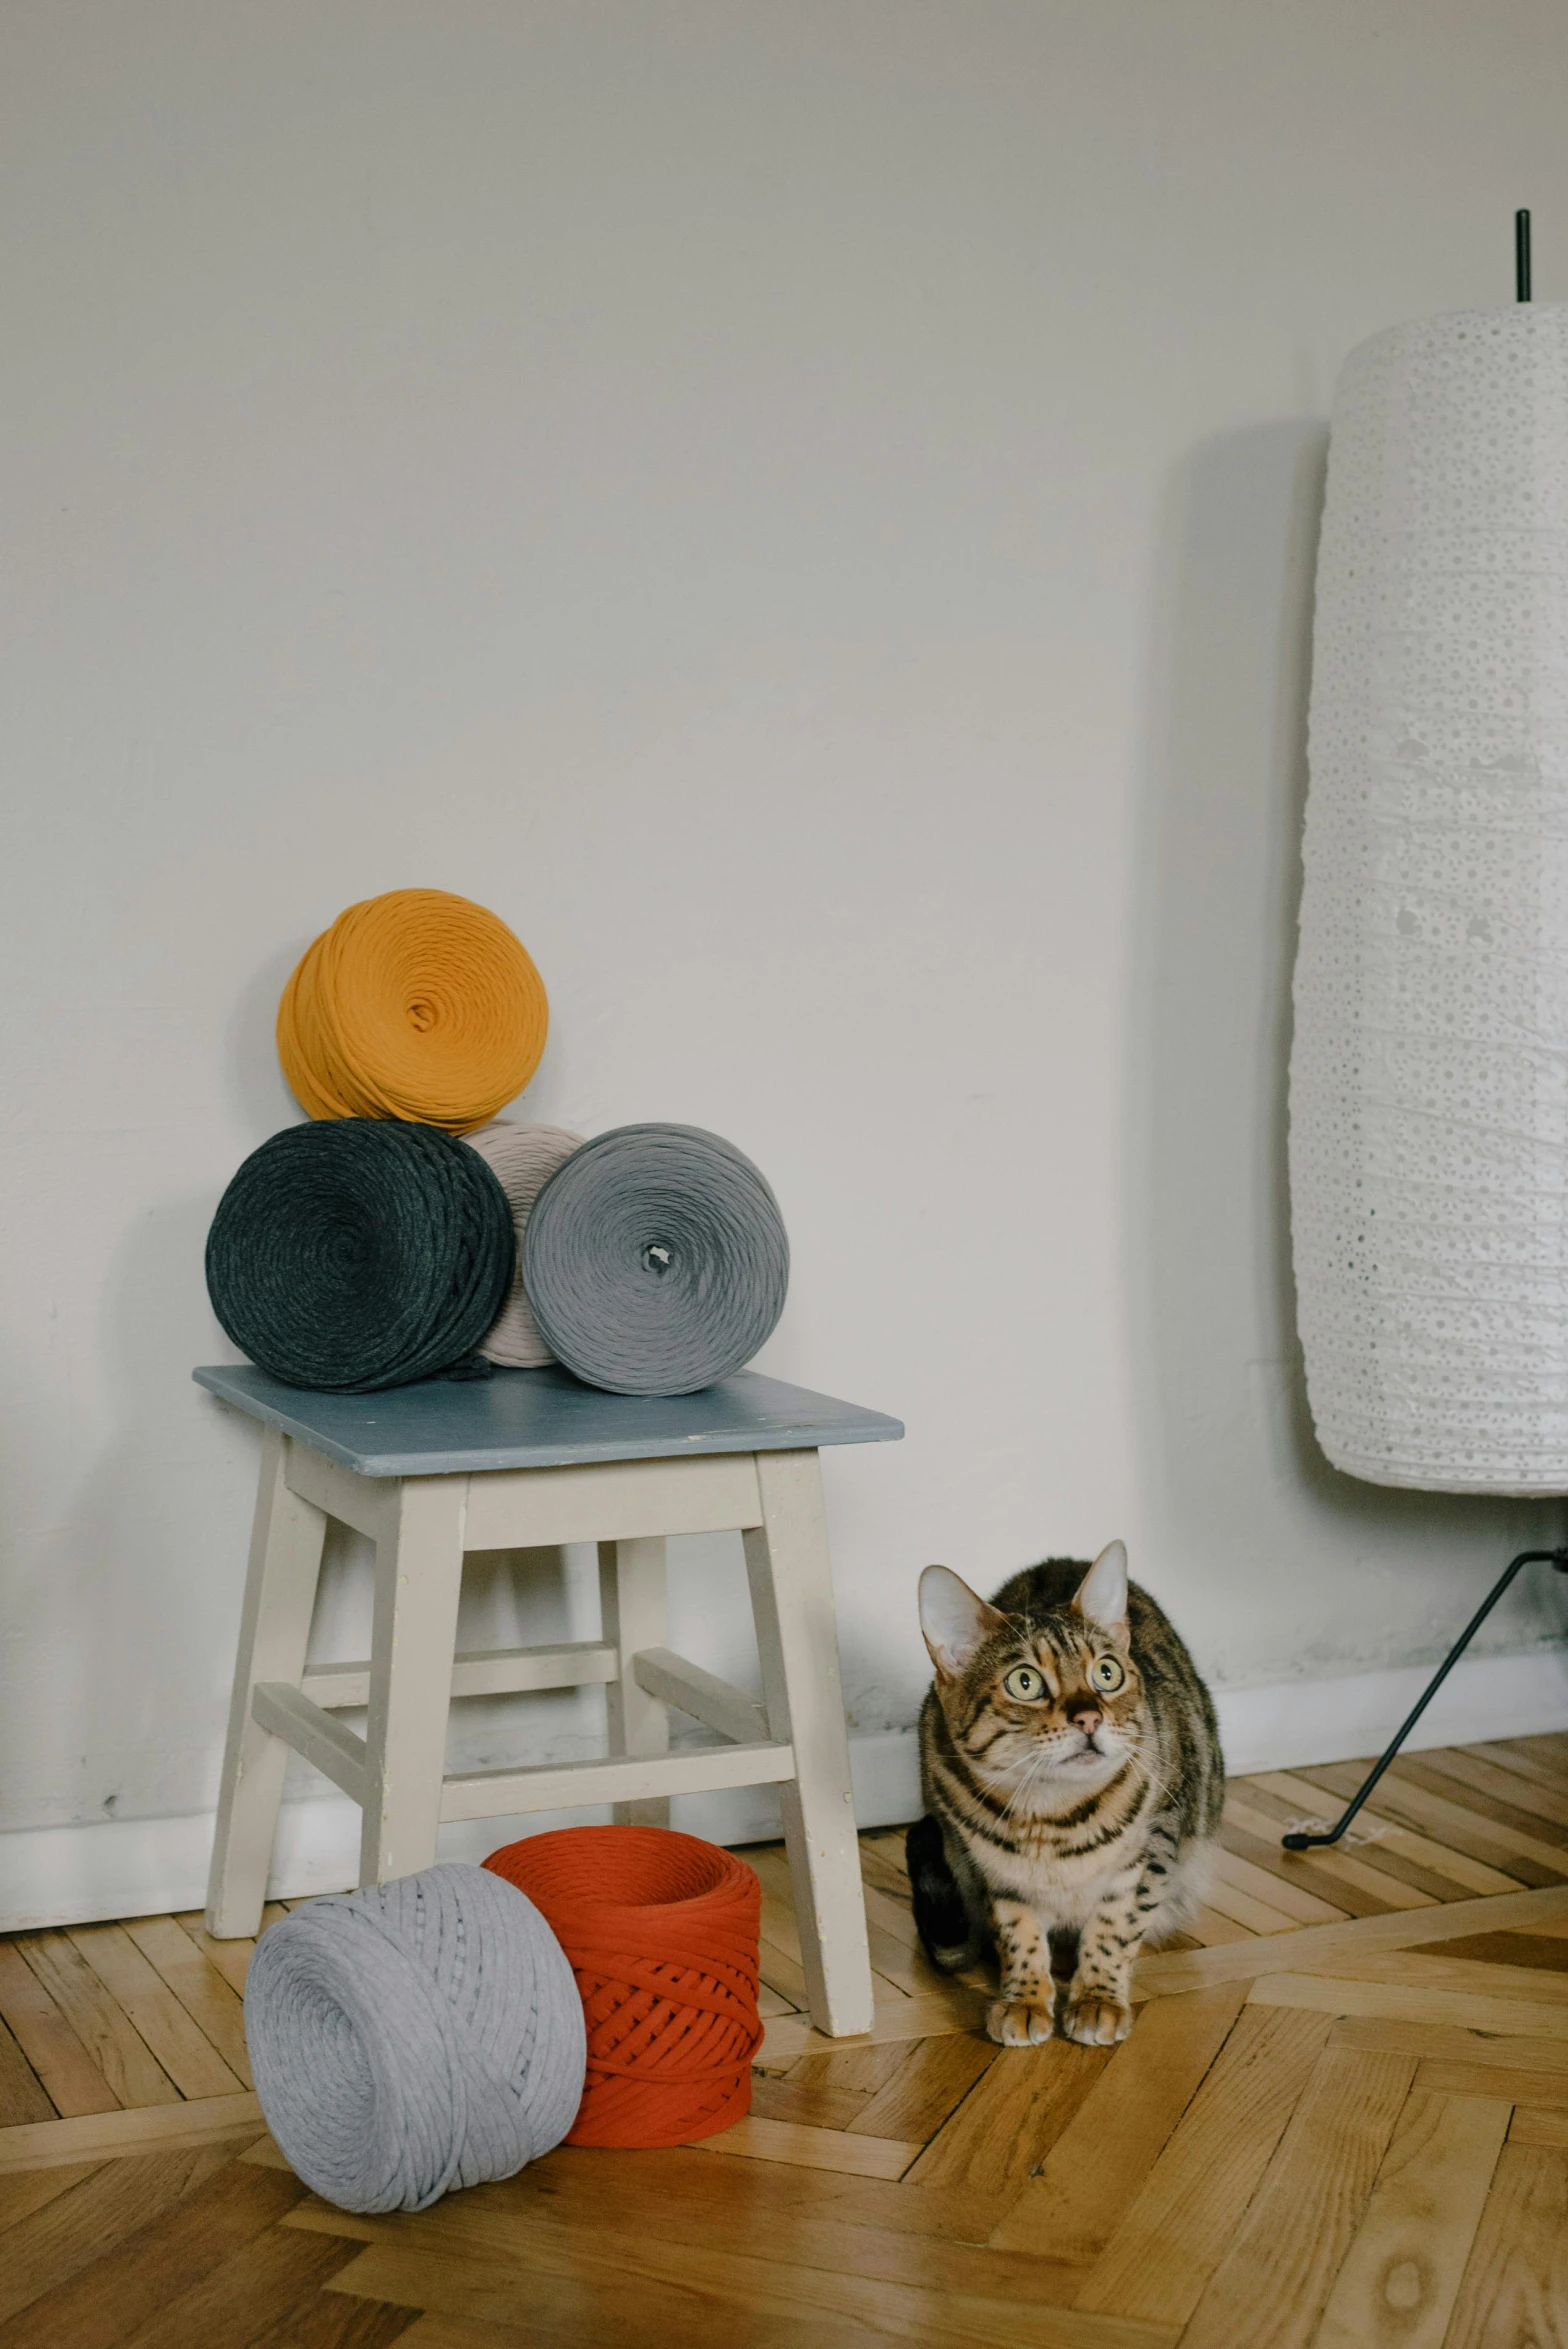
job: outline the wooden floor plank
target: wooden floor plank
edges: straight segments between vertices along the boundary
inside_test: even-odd
[[[1321,1961],[1315,1970],[1330,1978],[1402,1982],[1417,1988],[1440,1988],[1482,1995],[1500,1994],[1549,2005],[1568,2006],[1568,1972],[1560,1967],[1533,1968],[1522,1962],[1504,1965],[1449,1954],[1445,1945],[1402,1950],[1344,1954]]]
[[[403,2341],[421,2320],[418,2312],[339,2293],[334,2283],[330,2288],[307,2291],[246,2349],[391,2349],[391,2344]],[[493,2337],[488,2349],[497,2349]]]
[[[825,2082],[811,2083],[773,2075],[753,2074],[751,2111],[753,2116],[829,2129],[848,2129],[871,2101],[869,2092],[837,2088]],[[916,2047],[947,2042],[915,2042]],[[959,2039],[952,2044],[967,2044]]]
[[[410,2331],[402,2336],[403,2349],[538,2349],[564,2337],[550,2325],[548,2312],[541,2312],[539,2324],[527,2330],[434,2313],[418,2315]],[[571,2339],[589,2349],[609,2336],[578,2332]],[[624,2335],[614,2343],[614,2349],[628,2349]]]
[[[228,2163],[225,2149],[207,2146],[102,2165],[5,2232],[0,2260],[0,2339],[10,2348],[10,2327],[30,2311],[36,2312],[35,2334],[59,2349],[77,2349],[67,2326],[62,2294],[73,2278],[187,2198]]]
[[[705,2248],[733,2241],[762,2257],[1009,2299],[1042,2298],[1043,2263],[987,2251],[983,2240],[997,2213],[991,2200],[827,2172],[758,2163],[717,2164],[693,2149],[672,2149],[653,2158],[603,2150],[587,2156],[568,2150],[509,2179],[442,2204],[439,2238],[482,2258],[498,2244],[512,2252],[540,2227],[591,2244],[603,2234],[607,2207],[625,2232]],[[403,2224],[346,2215],[311,2199],[292,2212],[290,2222],[375,2241]]]
[[[802,2349],[803,2336],[799,2312],[749,2309],[741,2334],[733,2301],[692,2286],[575,2267],[569,2273],[476,2270],[471,2261],[436,2250],[407,2251],[380,2242],[365,2249],[333,2278],[335,2291],[427,2312],[461,2329],[428,2332],[429,2316],[402,2337],[405,2343],[449,2342],[526,2344],[528,2349],[668,2349],[741,2349]],[[814,2314],[808,2338],[823,2349],[862,2349],[867,2336],[856,2323]]]
[[[872,1831],[863,1840],[866,1846],[908,1883],[906,1844],[907,1828]]]
[[[0,2176],[0,2234],[90,2176],[98,2165],[89,2162],[66,2167]]]
[[[102,1923],[73,1929],[68,1937],[72,1946],[94,1972],[184,2098],[203,2098],[236,2093],[250,2084],[236,2076],[147,1957],[120,1924]]]
[[[1113,2049],[1084,2047],[1058,2038],[1038,2047],[1002,2049],[910,2169],[911,2182],[926,2186],[963,2187],[1004,2200],[1012,2199],[1061,2135],[1114,2055]]]
[[[752,2116],[711,2137],[694,2141],[698,2150],[719,2155],[761,2160],[894,2180],[906,2171],[923,2148],[921,2143],[895,2141],[884,2137],[855,2137],[844,2131]]]
[[[1100,2320],[1039,2300],[1037,2265],[977,2251],[948,2257],[934,2245],[918,2264],[925,2281],[908,2280],[917,2265],[909,2238],[897,2246],[904,2270],[888,2276],[841,2264],[820,2266],[768,2246],[768,2254],[635,2230],[602,2202],[595,2220],[574,2229],[537,2214],[492,2227],[465,2214],[460,2224],[432,2224],[439,2214],[403,2214],[365,2224],[373,2233],[364,2262],[399,2261],[414,2304],[511,2323],[526,2320],[525,2294],[547,2275],[576,2281],[588,2304],[602,2279],[691,2294],[694,2304],[727,2304],[733,2343],[750,2341],[757,2318],[788,2318],[810,2329],[795,2340],[815,2340],[818,2322],[859,2324],[865,2337],[1006,2349],[1166,2349],[1173,2331]],[[386,2294],[392,2270],[357,2264],[340,2272],[339,2288]],[[427,2297],[432,2266],[447,2260],[468,2282],[460,2301],[447,2289]],[[628,2338],[640,2345],[666,2337],[649,2331],[645,2315]],[[300,2211],[301,2225],[336,2225],[336,2214]],[[969,2289],[976,2277],[1007,2286],[1011,2297]]]
[[[63,1931],[22,1934],[11,1943],[92,2057],[119,2104],[132,2109],[180,2101],[179,2092],[120,2005]]]
[[[989,1998],[985,1992],[950,1983],[944,1991],[913,1999],[900,1998],[877,2006],[871,2031],[855,2036],[854,2045],[900,2043],[952,2031],[982,2031]],[[755,2061],[760,2070],[784,2071],[807,2054],[826,2054],[843,2043],[816,2031],[806,2015],[781,2017],[765,2025],[764,2038]]]
[[[0,2128],[56,2118],[56,2109],[8,2027],[0,2019]]]
[[[1527,1746],[1517,1741],[1480,1741],[1466,1744],[1455,1750],[1498,1767],[1509,1773],[1531,1780],[1560,1794],[1568,1794],[1568,1768],[1561,1759],[1547,1760],[1532,1753]]]
[[[837,2042],[811,2030],[786,1857],[777,1845],[755,1852],[776,1979],[750,2118],[731,2136],[664,2153],[557,2152],[500,2186],[472,2189],[409,2221],[361,2221],[305,2198],[247,2095],[241,1992],[251,1944],[210,1942],[195,1913],[0,1941],[0,2279],[15,2245],[33,2297],[25,2311],[0,2299],[0,2332],[75,2348],[73,2309],[115,2349],[455,2349],[545,2344],[802,2349],[882,2341],[1123,2349],[1205,2349],[1307,2349],[1316,2325],[1371,2322],[1350,2291],[1372,2219],[1397,2211],[1395,2151],[1422,2114],[1514,2113],[1472,2270],[1529,2277],[1532,2349],[1568,2349],[1532,2239],[1553,2166],[1568,2160],[1568,1830],[1549,1812],[1568,1799],[1568,1738],[1421,1754],[1380,1789],[1371,1842],[1295,1859],[1278,1848],[1283,1826],[1360,1782],[1355,1766],[1232,1781],[1215,1889],[1191,1936],[1140,1963],[1136,2029],[1119,2050],[996,2050],[982,2033],[995,1965],[954,1980],[929,1968],[914,1925],[900,1833],[860,1840],[878,2002],[871,2033]],[[277,2225],[233,2235],[153,2291],[139,2262],[170,2219],[169,2174],[191,2195],[230,2168],[296,2196]],[[1386,2338],[1427,2344],[1459,2287],[1452,2271],[1409,2287],[1383,2259]],[[1454,2349],[1524,2349],[1482,2322],[1468,2282],[1455,2315]],[[1407,2165],[1442,2201],[1459,2156],[1427,2144]],[[125,2295],[82,2280],[108,2254],[132,2262]],[[150,2066],[156,2093],[121,2110],[134,2070]]]
[[[964,2033],[917,2041],[902,2052],[897,2067],[848,2126],[850,2133],[925,2142],[935,2135],[995,2060],[998,2052],[993,2044]]]
[[[213,1967],[236,1994],[242,1997],[250,1958],[256,1945],[253,1938],[239,1938],[219,1941],[206,1933],[203,1912],[177,1913],[172,1921],[186,1934],[197,1954]]]
[[[1383,1843],[1366,1842],[1350,1852],[1339,1846],[1323,1847],[1310,1854],[1286,1853],[1279,1840],[1286,1823],[1233,1798],[1226,1804],[1226,1835],[1262,1866],[1292,1871],[1297,1880],[1311,1885],[1345,1915],[1360,1916],[1379,1914],[1393,1908],[1422,1907],[1466,1896],[1467,1887],[1384,1849]],[[1515,1890],[1512,1879],[1490,1889]],[[1300,1812],[1291,1813],[1292,1825]]]
[[[118,2349],[231,2255],[273,2227],[304,2191],[295,2179],[229,2160],[144,2224],[80,2268],[67,2286],[19,2311],[0,2330],[1,2349]]]
[[[1201,1947],[1221,1946],[1238,1941],[1246,1941],[1256,1938],[1248,1928],[1220,1914],[1207,1904],[1202,1904],[1188,1926],[1189,1935]]]
[[[244,2032],[243,1999],[211,1960],[169,1916],[138,1919],[126,1924],[126,1933],[244,2089],[252,2086]]]
[[[1335,2021],[1330,2043],[1391,2052],[1412,2053],[1423,2061],[1466,2063],[1506,2070],[1522,2069],[1568,2078],[1568,2043],[1514,2035],[1502,2037],[1444,2023],[1412,2022],[1394,2018],[1353,2016]],[[1506,2088],[1481,2092],[1508,2095]]]
[[[1381,1913],[1398,1902],[1383,1895],[1381,1876],[1366,1887],[1355,1880],[1363,1871],[1355,1870],[1348,1882],[1344,1871],[1323,1865],[1317,1856],[1285,1852],[1279,1841],[1282,1825],[1266,1813],[1232,1796],[1227,1799],[1222,1830],[1226,1848],[1283,1884],[1290,1884],[1315,1897],[1334,1914],[1302,1919],[1306,1922],[1338,1921],[1353,1915]]]
[[[1500,2097],[1514,2103],[1516,2123],[1522,2107],[1568,2115],[1568,2071],[1553,2073],[1521,2067],[1430,2057],[1419,2062],[1414,2085],[1426,2093]],[[1518,2043],[1501,2042],[1500,2047]]]
[[[1515,2106],[1509,2132],[1509,2142],[1562,2150],[1568,2149],[1568,2103],[1554,2107],[1520,2103]]]
[[[1504,2142],[1510,2107],[1502,2100],[1438,2097],[1416,2092],[1409,2099],[1329,2299],[1313,2349],[1441,2349]]]
[[[1141,1960],[1134,1977],[1134,1996],[1169,1995],[1288,1966],[1298,1971],[1338,1955],[1433,1944],[1462,1937],[1484,1926],[1488,1929],[1532,1927],[1542,1919],[1568,1916],[1568,1887],[1555,1887],[1362,1919],[1340,1925],[1298,1928],[1290,1937],[1268,1936],[1215,1948],[1147,1957]]]
[[[786,2075],[789,2082],[852,2091],[869,2099],[883,2087],[905,2061],[911,2044],[925,2043],[894,2040],[879,2043],[858,2039],[824,2042],[824,2052],[803,2054],[791,2065]]]
[[[1258,1978],[1250,1996],[1255,2005],[1317,2012],[1329,2016],[1374,2015],[1417,2022],[1446,2023],[1493,2034],[1568,2039],[1568,2008],[1515,1999],[1341,1977],[1282,1973]]]
[[[1425,1757],[1427,1766],[1472,1791],[1486,1795],[1516,1809],[1528,1821],[1541,1821],[1556,1829],[1568,1830],[1568,1792],[1546,1776],[1500,1759],[1489,1758],[1479,1746],[1442,1749]]]
[[[1513,1890],[1520,1879],[1395,1819],[1380,1808],[1368,1808],[1360,1814],[1345,1843],[1311,1854],[1315,1864],[1326,1865],[1342,1856],[1357,1857],[1364,1850],[1381,1875],[1396,1862],[1415,1863],[1418,1873],[1410,1880],[1442,1899],[1452,1898],[1454,1884],[1476,1895]],[[1274,1772],[1249,1783],[1262,1807],[1279,1815],[1280,1829],[1301,1823],[1303,1815],[1322,1815],[1323,1792],[1298,1775]]]
[[[1281,1853],[1279,1866],[1273,1866],[1273,1848],[1264,1844],[1270,1865],[1257,1864],[1246,1855],[1254,1840],[1227,1822],[1214,1855],[1214,1868],[1221,1878],[1282,1911],[1296,1924],[1343,1923],[1351,1912],[1344,1905],[1333,1903],[1300,1882],[1289,1870],[1292,1855]]]
[[[256,1944],[253,1939],[218,1940],[207,1934],[202,1911],[176,1914],[174,1922],[188,1935],[193,1945],[215,1968],[237,1994],[242,1996],[250,1957]],[[282,1903],[271,1902],[263,1908],[261,1930],[265,1930],[289,1913]]]
[[[1411,2087],[1415,2058],[1325,2047],[1256,2194],[1181,2338],[1185,2349],[1308,2349],[1349,2244],[1357,2227]]]
[[[1502,2151],[1447,2334],[1444,2349],[1564,2349],[1568,2342],[1568,2154],[1517,2144],[1511,2140]]]
[[[1244,1983],[1156,2002],[1142,2015],[1131,2037],[1118,2049],[1034,2177],[1028,2179],[990,2239],[992,2245],[1021,2252],[1048,2252],[1052,2259],[1086,2271],[1100,2255],[1137,2194],[1239,2017],[1248,1989]]]
[[[941,1988],[949,1978],[933,1966],[918,1945],[911,1947],[905,1938],[894,1934],[872,1921],[868,1915],[867,1933],[869,1953],[874,1975],[879,1981],[889,1983],[907,1995],[918,1996]]]
[[[221,2097],[107,2112],[0,2130],[0,2173],[125,2157],[255,2132],[262,2122],[259,2100],[249,2091]]]
[[[1076,2308],[1180,2327],[1189,2321],[1282,2137],[1328,2037],[1328,2017],[1246,2008],[1187,2111],[1082,2286]]]
[[[1520,1737],[1503,1742],[1512,1750],[1529,1755],[1568,1779],[1568,1732]]]
[[[1450,1786],[1436,1794],[1419,1781],[1390,1772],[1378,1787],[1378,1812],[1530,1886],[1541,1886],[1568,1881],[1568,1856],[1538,1838],[1498,1824],[1465,1807],[1462,1789]],[[1365,1772],[1352,1764],[1299,1769],[1295,1775],[1331,1796],[1347,1801],[1358,1789]]]
[[[60,2011],[52,1997],[27,1966],[14,1942],[0,1939],[0,2013],[59,2114],[67,2116],[117,2109],[120,2101],[85,2046]]]
[[[1240,1925],[1253,1935],[1270,1936],[1295,1930],[1299,1921],[1279,1907],[1259,1899],[1228,1879],[1216,1865],[1206,1891],[1205,1907]]]
[[[303,2233],[269,2223],[178,2291],[163,2296],[133,2329],[100,2335],[105,2349],[112,2340],[118,2349],[233,2349],[253,2349],[284,2327],[288,2349],[304,2349],[294,2312],[319,2298],[333,2277],[358,2254],[353,2244]],[[393,2339],[413,2321],[406,2310],[390,2329]],[[389,2330],[384,2316],[376,2319],[377,2330]],[[336,2295],[325,2304],[331,2313]]]
[[[599,2223],[606,2194],[628,2224],[682,2241],[690,2229],[698,2242],[735,2239],[782,2249],[784,2257],[813,2255],[832,2262],[841,2251],[852,2272],[906,2274],[928,2255],[945,2257],[957,2246],[982,2247],[1001,2214],[995,2197],[964,2188],[933,2188],[767,2163],[716,2163],[694,2149],[669,2149],[654,2157],[610,2149],[562,2149],[513,2178],[461,2197],[463,2211],[542,2212],[557,2220],[575,2210],[588,2226]]]
[[[860,1839],[860,1859],[863,1881],[868,1889],[875,1889],[912,1912],[912,1889],[906,1872],[900,1867],[894,1867],[878,1848],[874,1837],[863,1835]]]
[[[1515,1784],[1500,1771],[1495,1773],[1496,1785],[1485,1784],[1486,1766],[1468,1763],[1461,1757],[1445,1752],[1403,1758],[1392,1767],[1391,1778],[1401,1785],[1419,1787],[1457,1806],[1473,1821],[1488,1822],[1520,1839],[1522,1849],[1546,1852],[1557,1866],[1568,1865],[1568,1833],[1514,1795]]]
[[[783,2013],[793,2016],[804,2012],[809,1997],[804,1969],[798,1961],[764,1935],[759,1941],[759,1971],[762,1985],[775,1994]]]
[[[782,1847],[749,1847],[748,1859],[763,1885],[762,1936],[767,1945],[763,1973],[773,1986],[805,2006],[806,1981],[793,1905],[793,1889],[787,1859]],[[915,1959],[906,1941],[868,1919],[868,1942],[873,1970],[887,1990],[903,1995],[941,1987],[942,1979],[922,1956]]]
[[[1463,1958],[1492,1965],[1548,1971],[1568,1971],[1568,1934],[1516,1932],[1477,1933],[1445,1946],[1449,1958]]]

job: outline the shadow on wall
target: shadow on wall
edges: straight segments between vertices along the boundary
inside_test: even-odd
[[[259,1443],[256,1429],[191,1383],[195,1360],[235,1357],[213,1328],[204,1286],[204,1247],[215,1191],[169,1199],[126,1231],[105,1277],[101,1333],[114,1433],[81,1482],[70,1510],[35,1550],[29,1589],[14,1610],[50,1671],[29,1675],[0,1715],[0,1786],[29,1778],[40,1793],[8,1827],[190,1813],[214,1805],[235,1648]],[[592,1561],[552,1550],[473,1554],[466,1566],[458,1642],[481,1649],[598,1635],[597,1582]],[[602,1698],[595,1690],[469,1701],[454,1714],[452,1767],[479,1769],[509,1758],[568,1759],[603,1748]],[[369,1653],[370,1546],[336,1526],[330,1532],[312,1652],[348,1658]],[[303,1764],[290,1765],[290,1793],[329,1796],[329,1784]]]
[[[1135,820],[1138,864],[1129,1104],[1131,1297],[1140,1448],[1150,1486],[1148,1511],[1204,1664],[1219,1679],[1252,1681],[1416,1660],[1440,1652],[1512,1550],[1558,1538],[1555,1506],[1408,1493],[1357,1482],[1330,1468],[1313,1436],[1295,1324],[1286,1161],[1286,1089],[1303,807],[1313,578],[1328,436],[1323,423],[1304,419],[1259,427],[1200,446],[1176,476],[1164,528],[1152,666],[1154,700],[1145,792]],[[1489,1646],[1513,1646],[1562,1628],[1560,1595],[1542,1588],[1504,1606]]]

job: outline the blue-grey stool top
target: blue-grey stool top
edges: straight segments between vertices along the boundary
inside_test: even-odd
[[[438,1379],[364,1395],[324,1393],[290,1386],[249,1365],[213,1365],[194,1369],[193,1379],[226,1402],[365,1476],[426,1476],[709,1453],[797,1450],[898,1439],[905,1431],[896,1419],[752,1372],[739,1372],[695,1393],[672,1397],[620,1396],[582,1385],[563,1369],[501,1370],[481,1381]]]

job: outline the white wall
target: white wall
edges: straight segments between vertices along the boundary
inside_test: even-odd
[[[349,899],[417,882],[482,898],[526,938],[552,990],[554,1039],[525,1111],[582,1128],[671,1116],[732,1135],[773,1177],[795,1241],[794,1293],[763,1367],[902,1415],[909,1440],[828,1463],[848,1687],[859,1728],[907,1725],[924,1680],[912,1580],[936,1556],[988,1585],[1025,1559],[1122,1535],[1216,1680],[1233,1688],[1413,1665],[1436,1654],[1512,1547],[1556,1530],[1552,1511],[1384,1493],[1337,1478],[1313,1451],[1296,1364],[1284,1222],[1281,1107],[1312,551],[1328,399],[1345,350],[1399,316],[1508,298],[1512,207],[1535,205],[1541,294],[1568,293],[1568,21],[1553,0],[942,0],[10,0],[0,22],[6,840],[0,1826],[198,1813],[212,1802],[249,1507],[252,1435],[186,1382],[191,1363],[225,1355],[201,1286],[205,1223],[238,1159],[291,1115],[269,1027],[291,961]],[[681,1636],[718,1667],[739,1670],[745,1624],[729,1544],[681,1561]],[[581,1580],[549,1560],[476,1573],[476,1629],[583,1619]],[[1568,1621],[1562,1588],[1520,1595],[1491,1644],[1523,1650]],[[534,1750],[582,1746],[587,1699],[539,1715]],[[338,1645],[359,1596],[348,1558],[330,1599]]]

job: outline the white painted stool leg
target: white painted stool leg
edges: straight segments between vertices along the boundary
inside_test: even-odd
[[[667,1564],[665,1539],[658,1537],[602,1542],[598,1545],[602,1626],[601,1637],[619,1651],[618,1677],[605,1685],[610,1751],[638,1756],[657,1756],[668,1752],[668,1707],[641,1687],[634,1677],[633,1659],[639,1651],[667,1644]],[[669,1801],[666,1796],[618,1803],[613,1808],[615,1823],[669,1826]]]
[[[254,1936],[261,1922],[289,1747],[251,1718],[252,1691],[259,1680],[298,1686],[304,1670],[326,1525],[323,1514],[291,1491],[284,1482],[288,1440],[271,1427],[265,1431],[208,1892],[207,1929],[217,1939]]]
[[[819,2030],[836,2036],[860,2033],[872,2027],[873,1997],[819,1462],[815,1450],[756,1454],[764,1525],[744,1534],[745,1550],[771,1736],[793,1741],[798,1776],[780,1791],[811,2018]]]
[[[362,1825],[360,1884],[380,1884],[419,1871],[434,1862],[439,1825],[467,1508],[468,1478],[456,1475],[402,1480],[391,1526],[377,1545],[366,1759],[367,1790]]]

